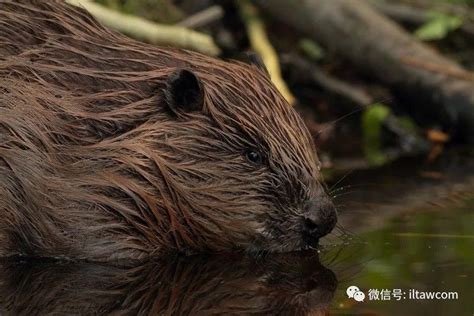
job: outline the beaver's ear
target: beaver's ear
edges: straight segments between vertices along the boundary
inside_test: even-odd
[[[251,52],[247,52],[246,55],[248,59],[250,64],[255,66],[264,72],[269,76],[269,74],[268,70],[265,65],[260,55],[257,53],[250,51]]]
[[[202,110],[204,102],[204,91],[203,86],[198,76],[192,71],[185,69],[178,69],[168,77],[164,93],[166,103],[171,111],[175,113],[180,110],[185,112],[198,111]]]

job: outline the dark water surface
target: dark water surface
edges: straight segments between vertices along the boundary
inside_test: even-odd
[[[392,218],[384,227],[355,236],[344,245],[330,250],[335,256],[334,262],[328,265],[338,277],[338,288],[330,309],[334,315],[474,315],[474,199],[470,199],[448,208],[435,207],[418,213],[411,212]],[[457,299],[421,299],[421,294],[414,298],[414,290],[433,292],[456,292]],[[346,289],[353,284],[365,293],[365,302],[357,302],[347,296]],[[369,291],[380,294],[369,297]],[[328,258],[329,252],[321,256]],[[385,296],[381,295],[383,289]],[[397,291],[402,294],[397,296]]]
[[[348,238],[333,238],[320,258],[338,277],[338,288],[330,308],[332,315],[474,315],[474,155],[470,149],[450,152],[433,163],[427,163],[424,157],[403,159],[383,168],[362,172],[352,173],[348,182],[348,194],[335,199],[340,206],[340,226],[352,233]],[[413,292],[455,292],[458,299],[421,299],[422,295],[415,296]],[[349,286],[357,286],[365,295],[364,301],[360,302],[348,297],[346,291]]]
[[[351,174],[340,186],[350,188],[350,193],[336,198],[340,212],[340,224],[335,233],[324,241],[320,252],[310,251],[298,253],[263,255],[251,258],[236,254],[232,255],[184,257],[169,257],[164,260],[156,259],[136,267],[123,263],[115,266],[84,263],[41,260],[0,260],[0,315],[208,315],[474,315],[474,158],[462,154],[430,166],[416,159],[397,163],[381,169]],[[458,297],[449,300],[410,298],[410,292],[454,292]],[[356,286],[365,296],[363,303],[347,297],[346,291],[349,286]]]

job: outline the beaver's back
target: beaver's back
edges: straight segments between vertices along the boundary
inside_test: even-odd
[[[0,0],[0,57],[2,61],[0,75],[5,75],[7,70],[12,75],[11,68],[15,68],[15,75],[30,76],[34,72],[50,83],[74,91],[90,93],[107,90],[122,90],[128,86],[144,92],[152,91],[161,78],[169,74],[168,70],[178,67],[197,67],[204,64],[210,66],[218,61],[203,55],[170,48],[162,48],[137,42],[103,27],[84,10],[76,7],[65,5],[61,0],[24,0],[16,1]]]

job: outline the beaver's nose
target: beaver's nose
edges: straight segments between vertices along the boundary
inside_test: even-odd
[[[308,243],[313,244],[320,238],[330,233],[335,226],[337,221],[337,214],[336,209],[329,197],[323,197],[310,200],[306,203],[303,218],[303,234]]]

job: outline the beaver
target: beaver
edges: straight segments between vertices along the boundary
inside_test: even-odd
[[[239,251],[250,252],[285,252],[314,247],[320,238],[329,233],[336,224],[336,211],[321,177],[320,166],[312,138],[298,114],[284,99],[273,85],[267,73],[259,64],[220,60],[194,52],[141,43],[104,27],[84,10],[58,0],[38,1],[31,0],[11,1],[0,0],[0,235],[0,256],[61,257],[101,261],[129,258],[138,260],[170,251],[186,253]]]

